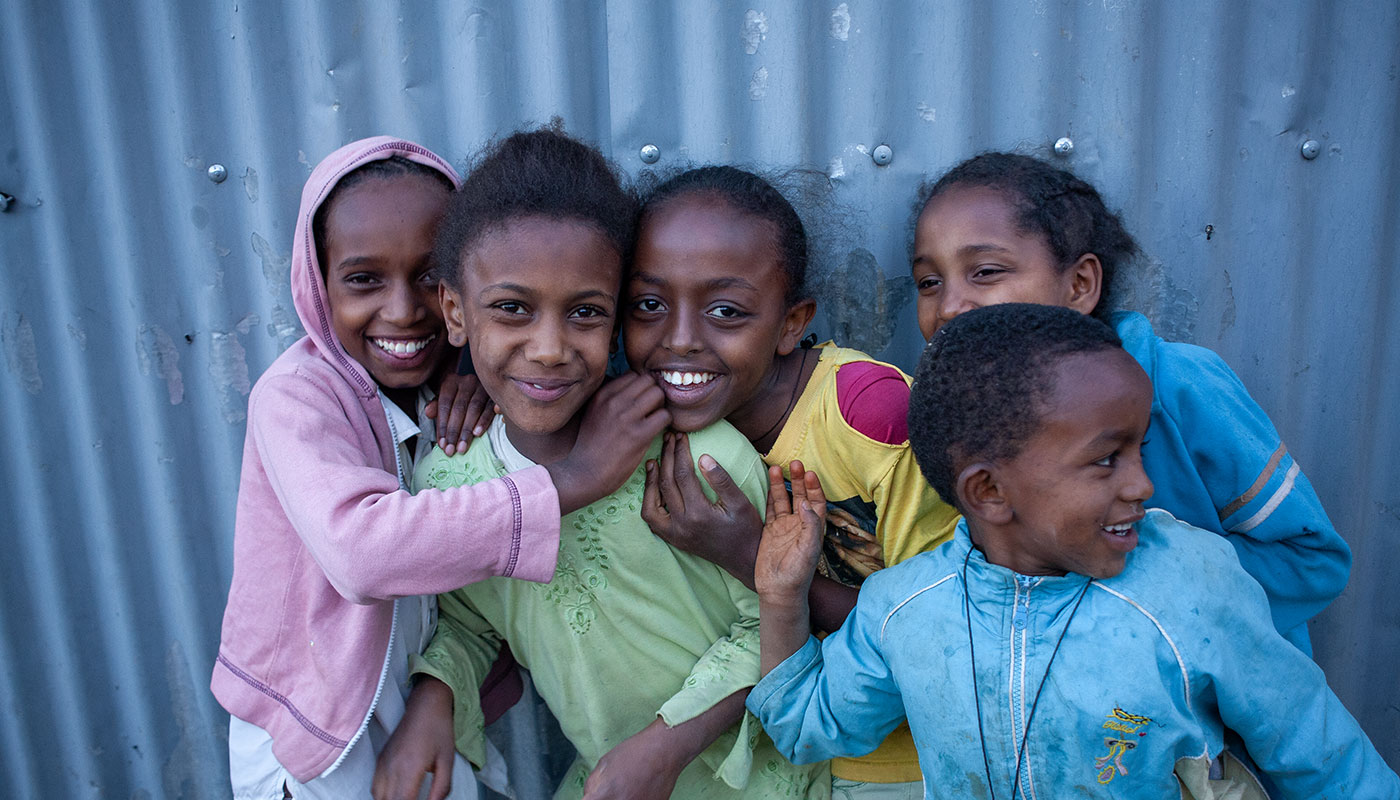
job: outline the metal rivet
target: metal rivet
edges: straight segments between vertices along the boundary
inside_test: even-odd
[[[642,161],[647,164],[653,164],[658,162],[660,158],[660,150],[655,144],[646,144],[639,150],[639,156]]]
[[[1321,150],[1319,142],[1315,140],[1309,139],[1304,142],[1301,146],[1301,154],[1304,159],[1309,160],[1315,159],[1319,155]]]
[[[216,163],[207,168],[207,175],[210,180],[216,184],[225,181],[228,175],[228,171],[224,165]]]
[[[6,193],[0,192],[0,213],[7,212],[10,210],[15,199],[14,197]]]
[[[1074,142],[1068,137],[1061,137],[1055,142],[1053,147],[1055,154],[1062,157],[1069,156],[1074,151]]]
[[[893,155],[892,148],[886,144],[882,144],[875,147],[872,152],[872,158],[875,164],[882,166],[888,165],[892,161]]]

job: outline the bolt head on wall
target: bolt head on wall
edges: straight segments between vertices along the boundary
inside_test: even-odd
[[[1054,152],[1057,156],[1064,157],[1069,156],[1074,151],[1074,142],[1068,137],[1060,137],[1054,144],[1053,148]]]
[[[1320,153],[1320,143],[1315,140],[1310,139],[1303,142],[1300,149],[1301,155],[1305,160],[1312,160],[1318,157]]]
[[[216,184],[221,183],[227,178],[228,174],[226,167],[224,165],[215,163],[207,169],[207,175],[209,179]]]
[[[660,158],[660,149],[654,144],[646,144],[639,150],[639,156],[642,161],[647,164],[654,164],[658,162]]]
[[[886,144],[880,144],[873,149],[871,156],[874,163],[880,166],[888,165],[892,161],[893,155],[892,148]]]

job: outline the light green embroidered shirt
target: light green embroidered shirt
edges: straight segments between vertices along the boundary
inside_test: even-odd
[[[478,766],[485,757],[478,689],[504,638],[580,754],[556,792],[555,798],[580,798],[585,779],[601,755],[660,716],[670,726],[690,720],[734,692],[757,683],[759,666],[758,603],[757,596],[718,566],[676,550],[654,536],[640,516],[644,480],[641,466],[617,492],[562,519],[559,557],[553,581],[545,585],[507,578],[492,578],[439,597],[439,626],[432,642],[413,670],[436,676],[454,689],[457,748]],[[741,722],[724,734],[681,773],[673,798],[779,797],[827,798],[830,786],[827,764],[794,766],[778,754],[754,718],[746,712]],[[690,436],[693,456],[708,453],[722,464],[758,509],[765,508],[767,479],[764,465],[744,436],[722,421]],[[415,490],[475,484],[507,473],[491,443],[498,436],[477,438],[467,453],[449,457],[436,449],[417,465],[413,482]],[[650,446],[647,458],[659,457],[661,439]]]

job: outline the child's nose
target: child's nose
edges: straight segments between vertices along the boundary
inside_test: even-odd
[[[701,350],[701,345],[697,330],[689,314],[682,314],[671,315],[670,323],[663,338],[663,344],[669,351],[679,354],[689,354]]]
[[[1146,501],[1153,495],[1155,488],[1153,483],[1144,470],[1139,459],[1137,463],[1132,466],[1128,479],[1125,483],[1122,492],[1124,499],[1134,503],[1142,503]]]
[[[951,286],[945,288],[939,306],[939,323],[947,323],[959,315],[977,307],[970,293],[959,291]]]
[[[381,313],[385,320],[402,327],[407,327],[420,321],[427,314],[427,307],[420,294],[410,285],[402,285],[396,287]]]
[[[567,333],[562,324],[553,320],[541,320],[530,333],[527,355],[532,361],[543,364],[558,364],[564,360],[567,349]]]

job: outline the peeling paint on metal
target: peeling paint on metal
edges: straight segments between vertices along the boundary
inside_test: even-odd
[[[25,391],[31,395],[38,395],[43,390],[43,382],[39,370],[35,338],[32,326],[23,314],[16,314],[11,323],[11,312],[5,312],[3,324],[0,328],[0,343],[3,343],[7,365],[11,374],[15,376]]]
[[[297,317],[288,311],[281,304],[275,304],[271,311],[271,318],[266,327],[268,335],[278,343],[279,352],[284,350],[302,336],[304,332]]]
[[[765,67],[760,67],[754,72],[749,85],[749,96],[751,100],[761,100],[766,94],[769,75],[769,70]]]
[[[913,294],[912,276],[887,277],[872,253],[863,247],[849,251],[845,260],[816,281],[813,290],[831,328],[832,338],[846,346],[872,353],[882,352],[894,338],[900,310],[908,304]]]
[[[259,177],[257,171],[251,167],[247,167],[242,177],[242,182],[247,196],[250,202],[257,203],[259,192]]]
[[[246,352],[238,337],[238,332],[227,332],[213,331],[210,340],[209,374],[221,391],[220,402],[222,415],[228,423],[237,423],[246,419],[246,398],[251,388]],[[241,324],[249,318],[245,317]]]
[[[251,245],[254,252],[262,262],[262,270],[266,283],[265,287],[272,296],[279,296],[290,285],[290,255],[285,256],[274,250],[267,240],[254,231],[251,237]]]
[[[1236,300],[1230,275],[1228,270],[1222,270],[1224,281],[1224,296],[1225,306],[1222,311],[1218,336],[1222,338],[1235,324],[1237,316]]]
[[[86,351],[87,345],[87,335],[85,330],[70,322],[66,327],[71,339],[76,343],[81,351]]]
[[[828,171],[828,175],[833,181],[844,177],[846,173],[843,160],[839,155],[831,159]]]
[[[851,18],[848,3],[841,3],[832,11],[829,32],[831,37],[839,41],[848,41],[851,23]]]
[[[155,372],[166,384],[168,398],[171,405],[179,405],[183,400],[184,391],[182,374],[179,368],[180,354],[173,340],[159,325],[143,325],[139,329],[136,344],[139,368],[142,375],[149,375]]]
[[[752,55],[757,53],[760,45],[766,38],[769,31],[768,19],[766,13],[751,9],[746,12],[740,39],[744,42],[745,54]]]
[[[936,109],[923,102],[919,102],[915,108],[920,119],[929,123],[934,123],[936,120]]]
[[[1284,85],[1281,91],[1282,98],[1286,99],[1294,96],[1297,92],[1296,88],[1291,85]]]

